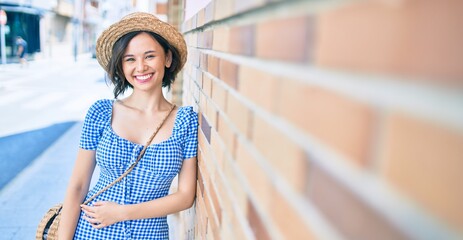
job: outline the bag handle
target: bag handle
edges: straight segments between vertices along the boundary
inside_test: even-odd
[[[114,185],[128,175],[137,164],[143,156],[147,148],[150,144],[153,139],[168,117],[175,107],[177,105],[173,104],[172,104],[171,108],[168,113],[164,118],[157,128],[156,128],[154,132],[143,147],[143,148],[138,156],[137,160],[125,171],[122,175],[95,194],[82,204],[86,205],[93,200],[102,193]]]

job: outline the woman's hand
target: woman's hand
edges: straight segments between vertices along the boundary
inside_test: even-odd
[[[103,202],[94,202],[93,206],[81,205],[82,210],[84,213],[84,219],[88,221],[94,228],[99,229],[113,224],[119,222],[123,220],[122,215],[122,206],[114,202],[107,202],[101,201]]]

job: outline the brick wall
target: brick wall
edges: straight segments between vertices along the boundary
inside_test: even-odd
[[[184,70],[183,105],[193,105],[199,113],[200,128],[199,137],[197,196],[194,208],[180,215],[186,235],[198,239],[455,239],[463,237],[463,93],[462,89],[463,67],[463,2],[458,0],[358,1],[321,0],[317,1],[213,0],[191,18],[184,21],[182,27],[189,50],[188,62]]]

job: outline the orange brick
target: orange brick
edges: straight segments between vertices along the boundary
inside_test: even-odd
[[[209,223],[212,225],[217,226],[219,225],[216,210],[215,212],[215,208],[210,198],[211,190],[209,187],[210,186],[210,181],[208,181],[208,186],[206,189],[205,187],[204,198],[204,202],[206,211],[208,218]],[[208,231],[209,233],[209,228]]]
[[[213,237],[213,233],[211,232],[212,226],[211,221],[212,223],[211,219],[207,219],[209,220],[208,223],[207,227],[206,238],[204,239],[209,240],[213,240],[212,237]]]
[[[256,239],[262,240],[271,239],[267,230],[262,222],[261,217],[257,212],[255,208],[252,203],[248,200],[248,209],[249,209],[247,217],[248,221]]]
[[[215,172],[211,171],[211,167],[209,166],[211,163],[211,159],[207,159],[203,158],[203,161],[199,161],[198,164],[198,168],[199,168],[202,175],[202,181],[203,185],[207,184],[209,181],[213,180],[215,176],[214,177]],[[204,157],[204,153],[203,151],[203,155]],[[203,192],[204,194],[204,189]]]
[[[203,71],[207,71],[207,64],[208,56],[207,54],[201,53],[200,56],[200,67]]]
[[[199,67],[199,61],[200,59],[199,52],[198,50],[194,48],[190,48],[188,54],[190,56],[188,56],[190,60],[190,63],[195,67]]]
[[[232,218],[232,223],[233,239],[249,239],[249,238],[244,229],[245,227],[249,227],[248,223],[244,220],[242,220],[235,215],[240,213],[236,213]]]
[[[229,161],[224,162],[226,163],[224,170],[225,175],[227,183],[230,185],[230,188],[232,192],[234,201],[233,204],[234,205],[240,210],[240,214],[241,214],[245,216],[247,213],[247,195],[242,185],[238,179],[232,165],[233,163]]]
[[[203,86],[203,73],[199,67],[198,67],[195,67],[195,70],[196,78],[194,79],[202,89]],[[198,66],[199,66],[199,54],[197,57],[197,62]]]
[[[397,74],[412,75],[429,79],[435,79],[440,82],[446,81],[461,84],[463,73],[461,58],[463,51],[461,44],[463,40],[463,30],[460,24],[463,20],[463,1],[444,0],[440,1],[403,2],[391,4],[379,1],[352,2],[341,7],[322,12],[318,17],[316,29],[316,35],[317,48],[316,61],[319,65],[337,68],[350,69],[357,71],[382,72]],[[360,19],[369,19],[364,22]]]
[[[348,239],[376,239],[380,240],[395,239],[407,239],[401,232],[390,225],[388,221],[384,219],[381,215],[371,209],[348,189],[331,176],[321,168],[314,164],[309,175],[310,188],[308,188],[308,196],[315,205],[332,224],[336,229]],[[273,204],[277,206],[283,206],[283,204]],[[283,207],[281,214],[285,211]]]
[[[373,109],[366,105],[349,98],[328,90],[313,86],[308,85],[301,82],[285,79],[284,84],[281,84],[281,96],[279,99],[278,109],[279,115],[291,121],[307,133],[317,138],[330,147],[347,156],[349,160],[361,166],[366,166],[370,151],[372,141],[371,137],[373,125],[374,114]]]
[[[211,1],[205,8],[205,23],[208,23],[214,19],[214,1]]]
[[[264,0],[236,0],[234,1],[235,9],[235,13],[239,13],[245,11],[259,7],[261,7],[265,5],[268,1]]]
[[[227,42],[229,44],[228,48],[230,53],[251,56],[254,54],[254,45],[252,44],[255,40],[255,25],[249,25],[247,26],[240,26],[234,27],[230,29],[229,38]]]
[[[220,59],[216,57],[209,55],[208,56],[208,66],[207,68],[209,73],[216,77],[220,76],[219,75],[219,67]]]
[[[442,218],[447,222],[463,230],[463,192],[460,187],[463,182],[463,133],[435,124],[423,119],[418,119],[395,112],[387,121],[386,136],[384,148],[384,159],[383,170],[388,180],[396,186],[405,194],[415,199],[430,212]]]
[[[218,127],[217,125],[218,132],[220,137],[224,143],[226,148],[225,151],[228,151],[234,158],[236,151],[235,142],[236,137],[234,132],[233,132],[228,124],[224,119],[223,116],[219,115],[218,118]]]
[[[214,12],[214,20],[219,20],[228,17],[232,14],[233,10],[233,0],[217,0],[213,3],[215,4],[214,7],[215,7]]]
[[[211,134],[211,146],[212,152],[213,152],[219,169],[222,170],[224,167],[224,160],[225,156],[224,147],[223,149],[222,144],[220,141],[218,133],[216,131],[212,131]]]
[[[256,52],[256,56],[268,59],[276,59],[286,61],[293,61],[302,62],[307,60],[309,56],[306,56],[307,48],[313,46],[308,46],[308,41],[309,17],[292,17],[294,18],[279,19],[258,23],[256,27],[256,40],[255,44]]]
[[[224,52],[228,52],[229,50],[229,43],[230,29],[227,27],[222,26],[214,29],[214,36],[212,49],[218,51]]]
[[[188,33],[185,37],[185,39],[187,46],[197,46],[198,40],[198,34],[196,33]]]
[[[235,212],[233,208],[234,203],[227,190],[230,188],[230,184],[225,184],[222,178],[218,178],[213,182],[216,184],[217,188],[217,195],[221,197],[218,200],[220,205],[222,209],[222,225],[229,223],[231,215]]]
[[[211,88],[212,84],[212,80],[209,76],[205,75],[203,75],[203,82],[202,89],[204,94],[209,97],[211,96],[212,86]]]
[[[215,106],[215,105],[210,102],[212,101],[208,99],[207,109],[206,109],[208,121],[210,125],[213,129],[217,129],[217,123],[218,111]]]
[[[222,224],[221,227],[221,238],[219,239],[228,240],[233,240],[237,239],[233,236],[231,223],[229,223],[227,222],[226,224]]]
[[[197,41],[196,45],[200,48],[208,49],[212,49],[214,35],[213,31],[209,30],[207,31],[206,31],[198,33]]]
[[[204,8],[200,10],[197,14],[197,27],[200,27],[204,25],[205,21],[205,10]]]
[[[201,197],[196,199],[196,217],[197,231],[199,232],[198,236],[199,235],[203,237],[200,239],[204,239],[206,232],[206,228],[208,220],[207,217],[207,213],[204,204],[204,199]]]
[[[252,194],[256,197],[260,205],[263,209],[268,210],[271,208],[270,204],[272,196],[272,183],[270,179],[262,169],[262,168],[257,162],[245,148],[244,143],[237,141],[237,151],[236,162],[240,170],[246,178],[247,182],[252,190]]]
[[[201,151],[202,159],[206,164],[205,165],[209,164],[211,158],[210,155],[210,146],[205,136],[202,131],[199,131],[198,134],[198,147]],[[202,164],[200,160],[198,164]]]
[[[191,30],[191,23],[189,19],[183,23],[182,26],[182,30],[186,31]]]
[[[192,79],[188,79],[187,83],[189,87],[189,91],[186,91],[183,93],[184,95],[191,94],[191,96],[189,96],[195,100],[195,102],[199,102],[201,104],[200,98],[200,88],[195,84],[196,83],[190,80]],[[200,104],[200,108],[201,106]]]
[[[276,108],[276,105],[279,92],[278,91],[280,82],[278,78],[266,72],[258,70],[257,69],[245,66],[241,66],[239,72],[239,77],[240,81],[238,89],[240,93],[241,93],[246,97],[265,109],[270,112],[274,112]]]
[[[197,28],[197,15],[195,15],[191,17],[191,28],[193,29]]]
[[[218,223],[219,227],[222,221],[222,208],[220,205],[217,194],[218,194],[217,190],[216,189],[216,181],[210,181],[209,184],[209,195],[211,200],[214,207],[215,212],[217,217]]]
[[[278,130],[273,126],[269,125],[266,121],[259,116],[256,115],[254,119],[253,130],[253,141],[258,150],[264,155],[275,170],[279,173],[297,190],[302,191],[305,184],[305,176],[307,172],[306,159],[305,161],[303,150],[294,142],[288,138],[285,134]]]
[[[211,236],[211,239],[215,240],[216,239],[221,239],[220,225],[215,224],[211,224],[211,227],[209,232]]]
[[[316,239],[310,228],[305,224],[298,212],[279,192],[273,192],[272,205],[273,206],[270,210],[271,217],[273,221],[277,224],[277,227],[283,235],[285,239]]]
[[[201,91],[199,94],[199,104],[200,108],[199,109],[200,113],[204,115],[207,114],[207,100],[203,93]],[[201,130],[206,134],[208,134],[207,129],[204,127],[208,127],[211,125],[209,124],[203,124],[203,122],[200,122]],[[209,135],[206,135],[208,139],[209,142]],[[207,121],[207,119],[203,120],[206,121]]]
[[[204,179],[202,171],[203,168],[205,168],[200,166],[205,164],[201,154],[201,152],[199,149],[198,154],[198,166],[199,164],[197,171],[198,176],[197,177],[197,184],[198,186],[197,191],[198,195],[196,196],[200,197],[199,196],[203,197],[204,189]]]
[[[226,83],[226,84],[235,89],[237,89],[238,85],[238,75],[239,67],[237,64],[221,59],[219,63],[219,75],[220,79]]]
[[[228,91],[218,82],[214,81],[212,83],[212,100],[218,105],[221,110],[225,112],[227,110],[226,108],[228,95]]]
[[[252,123],[251,124],[250,110],[241,102],[233,95],[229,94],[231,95],[228,95],[227,104],[227,115],[230,119],[233,124],[237,127],[241,134],[245,136],[249,136],[250,127]]]

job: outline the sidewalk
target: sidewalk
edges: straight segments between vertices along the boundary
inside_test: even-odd
[[[75,124],[54,143],[27,167],[14,179],[0,191],[0,240],[24,240],[35,239],[36,229],[40,220],[49,208],[63,201],[69,178],[71,174],[77,152],[82,122]],[[170,239],[178,239],[178,234],[177,229],[179,224],[177,215],[173,214],[168,216],[170,232]],[[91,186],[95,185],[99,171],[96,167],[92,181]]]
[[[0,240],[10,240],[35,239],[36,228],[40,220],[47,210],[55,204],[63,201],[65,191],[75,160],[82,123],[78,123],[73,126],[26,168],[13,180],[0,191]]]

